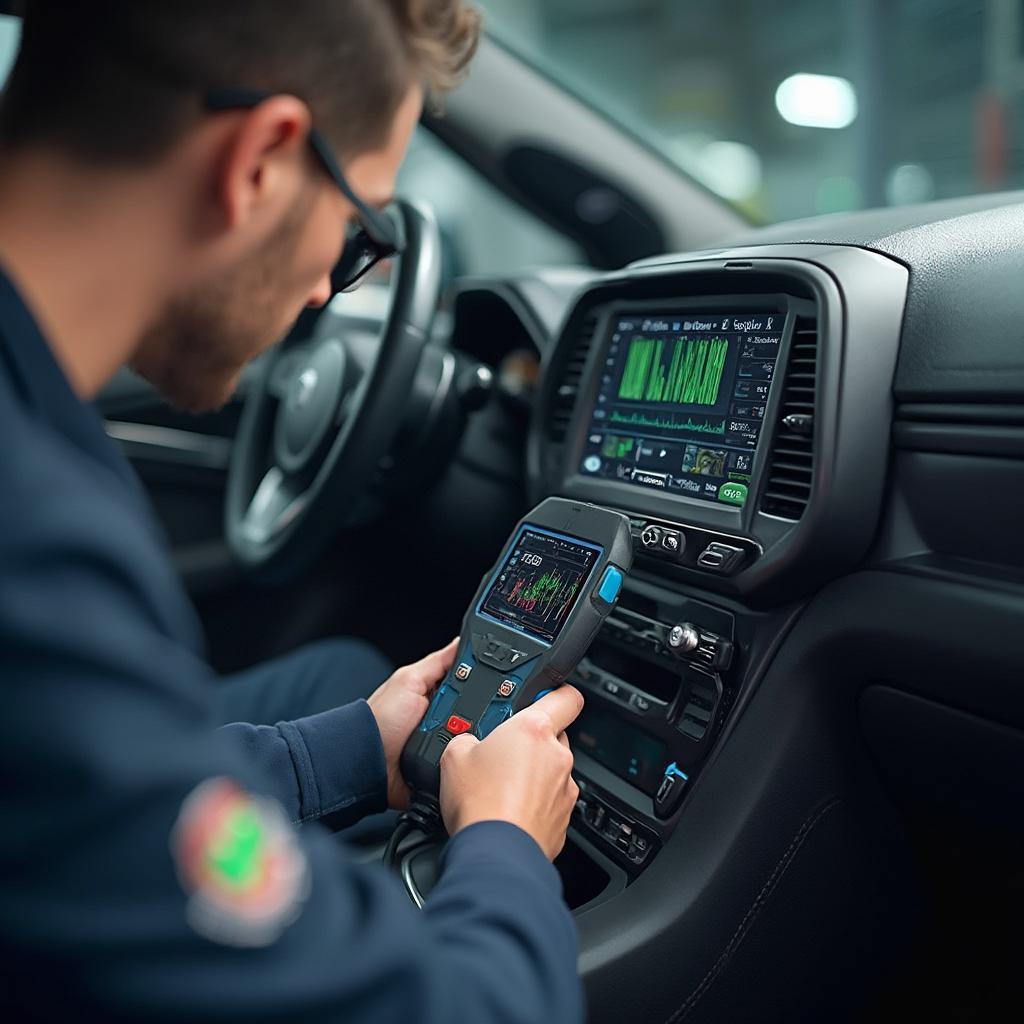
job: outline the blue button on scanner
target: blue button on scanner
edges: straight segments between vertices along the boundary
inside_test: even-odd
[[[602,600],[608,604],[613,604],[617,598],[619,594],[623,580],[623,576],[620,570],[611,565],[606,568],[605,573],[598,591],[598,595]]]

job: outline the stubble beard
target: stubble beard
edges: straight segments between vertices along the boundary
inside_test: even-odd
[[[215,412],[232,398],[244,368],[253,359],[280,339],[276,326],[282,322],[282,308],[290,299],[280,280],[288,276],[303,230],[309,204],[300,202],[275,235],[251,260],[226,272],[222,277],[170,302],[154,326],[144,334],[130,367],[151,383],[173,406],[194,413]]]

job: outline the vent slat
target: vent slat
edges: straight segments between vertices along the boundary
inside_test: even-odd
[[[558,445],[564,443],[579,394],[581,380],[597,330],[597,318],[592,315],[585,318],[580,327],[577,337],[568,353],[562,366],[559,383],[554,392],[554,396],[547,417],[547,436],[552,443]]]
[[[804,318],[797,323],[787,363],[777,430],[772,446],[760,508],[762,512],[794,521],[801,518],[808,504],[813,486],[814,472],[814,437],[789,431],[782,421],[791,414],[812,415],[816,413],[818,350],[818,331],[815,321]]]
[[[787,476],[780,474],[773,474],[771,481],[771,486],[777,488],[787,488],[798,491],[805,491],[809,492],[811,487],[811,482],[805,479]]]

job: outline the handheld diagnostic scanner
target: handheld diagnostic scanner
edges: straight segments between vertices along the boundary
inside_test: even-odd
[[[457,657],[430,704],[427,713],[403,751],[400,770],[413,791],[436,798],[439,790],[439,762],[445,748],[454,736],[467,731],[481,738],[548,691],[562,684],[585,653],[618,598],[624,577],[631,565],[633,551],[628,518],[622,514],[583,503],[550,497],[526,516],[516,528],[493,569],[486,574],[464,618]]]

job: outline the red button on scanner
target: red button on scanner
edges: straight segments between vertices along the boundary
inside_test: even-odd
[[[472,726],[471,722],[457,715],[453,715],[447,720],[446,729],[453,734],[459,734],[470,730]]]

